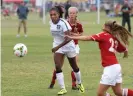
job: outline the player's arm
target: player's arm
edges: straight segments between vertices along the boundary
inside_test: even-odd
[[[77,33],[71,32],[71,35],[76,36],[82,36],[82,33],[78,32]]]
[[[92,36],[72,36],[66,35],[66,38],[77,40],[86,41],[93,41],[91,37]]]
[[[72,31],[71,34],[71,35],[76,36],[82,36],[83,34],[83,29],[81,23],[78,27],[78,28],[75,28],[73,33]],[[78,31],[77,29],[78,29],[80,30]]]
[[[91,36],[71,36],[67,35],[66,38],[78,40],[85,41],[93,41],[100,42],[104,41],[105,36],[104,36],[102,32]]]
[[[117,52],[125,54],[123,56],[123,58],[127,58],[128,56],[128,49],[126,45],[125,46],[118,41],[118,45],[116,50]]]
[[[72,40],[68,38],[64,38],[66,39],[60,44],[52,49],[52,52],[56,52],[57,50],[65,45],[71,41]],[[70,32],[68,31],[64,33],[66,34],[64,35],[70,35]]]
[[[62,24],[63,31],[65,36],[66,35],[70,35],[70,32],[72,28],[71,27],[67,21],[64,21],[63,25],[64,24],[63,26]],[[58,51],[57,50],[71,41],[71,39],[63,37],[66,39],[64,41],[56,47],[52,49],[52,52]]]

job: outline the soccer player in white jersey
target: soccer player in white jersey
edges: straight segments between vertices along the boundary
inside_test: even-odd
[[[78,10],[76,7],[70,7],[68,11],[69,11],[69,17],[67,21],[70,25],[72,29],[71,31],[71,35],[78,36],[82,35],[83,31],[82,24],[77,20]],[[76,82],[76,78],[73,71],[71,72],[72,84],[72,90],[77,90]],[[56,79],[56,72],[54,69],[51,82],[49,88],[52,89],[54,87]],[[77,52],[76,58],[77,60],[76,61],[78,62],[78,56],[80,49],[78,44],[78,40],[74,40],[74,41],[76,48],[76,54]],[[62,9],[60,13],[63,13],[64,12]]]
[[[56,94],[61,95],[62,95],[66,93],[67,93],[67,91],[65,87],[64,80],[64,76],[62,70],[63,63],[65,55],[67,57],[70,64],[74,72],[77,82],[77,87],[78,87],[80,92],[82,93],[84,92],[84,88],[81,82],[81,76],[80,71],[78,65],[77,67],[76,57],[77,53],[76,55],[75,45],[73,41],[73,40],[66,39],[65,36],[65,35],[69,35],[71,30],[72,29],[67,21],[61,18],[61,17],[63,13],[60,12],[61,8],[62,7],[54,7],[50,10],[49,14],[50,14],[51,21],[50,22],[50,30],[52,34],[53,38],[53,46],[52,51],[54,54],[54,61],[55,65],[56,73],[57,80],[61,88],[61,90]]]

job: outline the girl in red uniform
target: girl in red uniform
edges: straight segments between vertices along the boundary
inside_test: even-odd
[[[125,28],[120,25],[119,25],[114,21],[109,21],[105,23],[103,27],[103,32],[99,33],[95,35],[89,36],[66,36],[66,38],[74,39],[78,40],[89,41],[95,41],[99,43],[99,47],[101,52],[102,64],[102,65],[104,68],[103,74],[101,78],[97,94],[97,96],[111,96],[107,93],[106,93],[109,88],[112,87],[113,92],[118,96],[133,96],[133,90],[127,89],[122,89],[121,84],[122,84],[122,80],[121,67],[117,60],[115,53],[116,52],[122,52],[124,53],[124,57],[127,57],[128,55],[126,46],[129,44],[129,40],[128,42],[129,37],[133,37],[132,36]]]
[[[75,7],[70,7],[68,11],[69,12],[69,16],[68,20],[67,20],[71,27],[72,27],[71,34],[72,35],[77,36],[81,36],[83,32],[82,24],[79,24],[81,23],[77,21],[77,17],[78,9]],[[75,90],[77,89],[76,82],[76,78],[73,71],[71,72],[72,82],[72,89]],[[51,83],[49,87],[49,88],[53,88],[55,83],[56,77],[56,76],[55,72],[56,74],[55,70],[54,70]],[[78,40],[74,40],[75,43],[77,56],[76,57],[76,63],[77,61],[77,60],[79,52],[80,49],[78,44]]]

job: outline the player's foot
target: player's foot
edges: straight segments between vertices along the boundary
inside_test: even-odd
[[[61,95],[68,93],[67,92],[67,90],[64,88],[62,89],[56,94]]]
[[[54,84],[51,83],[48,88],[51,89],[53,89],[54,85]]]
[[[76,86],[72,86],[72,90],[78,90],[77,86],[75,85]]]
[[[15,36],[18,38],[21,36],[18,34]]]
[[[24,36],[25,37],[27,37],[26,33]]]
[[[77,86],[80,92],[80,93],[84,93],[85,90],[83,85],[82,84],[78,84]]]

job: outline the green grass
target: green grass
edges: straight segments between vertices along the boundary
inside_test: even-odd
[[[2,96],[55,96],[59,90],[59,87],[57,83],[56,84],[53,90],[48,89],[48,87],[50,83],[51,78],[53,69],[54,69],[53,54],[51,53],[52,43],[52,37],[49,31],[49,26],[48,24],[49,16],[47,16],[47,20],[45,25],[43,24],[41,19],[35,14],[30,14],[28,21],[28,38],[23,37],[23,32],[21,32],[21,36],[20,38],[16,38],[17,29],[17,25],[18,21],[16,17],[12,15],[12,19],[6,20],[2,17],[2,34],[1,38],[2,42],[1,41],[2,65]],[[101,64],[100,55],[97,43],[87,42],[80,42],[80,49],[81,47],[79,58],[79,65],[81,72],[82,76],[82,80],[86,91],[84,94],[80,94],[79,92],[71,90],[71,79],[70,75],[71,69],[67,60],[65,62],[63,68],[65,79],[66,88],[69,92],[64,96],[96,96],[96,93],[101,76],[103,68],[102,69]],[[122,54],[118,54],[118,58],[122,66],[123,70],[123,87],[133,88],[133,44],[133,40],[132,39],[129,48],[129,57],[128,59],[124,59],[122,58]],[[101,24],[99,25],[96,24],[96,13],[79,13],[79,20],[82,21],[84,30],[84,34],[92,34],[97,33],[101,31],[102,25],[105,21],[109,19],[102,13],[101,16]],[[13,48],[16,43],[25,43],[28,48],[28,53],[26,57],[20,58],[16,57],[13,53]],[[110,18],[120,22],[122,18]],[[131,22],[133,23],[133,17]],[[132,23],[132,27],[133,29],[133,25]]]

